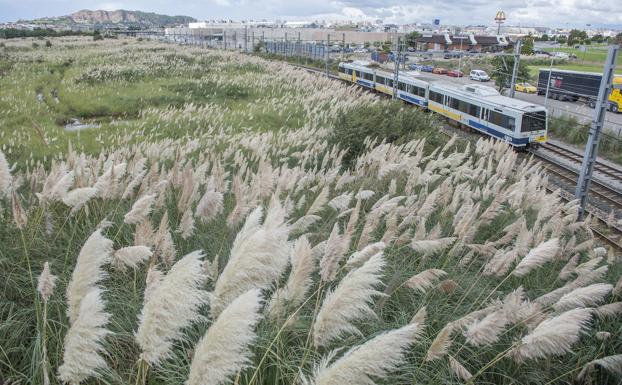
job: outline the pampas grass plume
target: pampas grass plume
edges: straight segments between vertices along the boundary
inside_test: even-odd
[[[145,261],[150,258],[153,254],[149,247],[143,246],[129,246],[116,250],[113,255],[115,263],[117,267],[122,269],[125,267],[137,268],[140,263]]]
[[[580,307],[593,306],[603,301],[606,296],[612,291],[614,285],[608,284],[600,283],[598,284],[594,284],[586,287],[578,288],[562,296],[553,306],[556,311],[561,312]]]
[[[325,346],[331,342],[338,339],[347,334],[361,334],[351,322],[369,317],[376,317],[370,306],[373,297],[383,294],[374,288],[380,285],[382,270],[386,263],[381,252],[372,257],[360,268],[349,272],[342,280],[334,291],[328,291],[313,325],[313,339],[316,347]]]
[[[257,289],[252,289],[238,297],[225,308],[198,343],[195,349],[194,356],[190,369],[190,373],[185,385],[218,385],[228,383],[230,378],[238,372],[251,364],[251,352],[248,347],[256,337],[254,330],[260,319],[259,311],[261,307],[261,292]]]
[[[99,377],[101,370],[108,367],[102,355],[103,351],[102,342],[111,332],[105,328],[110,316],[104,309],[104,303],[101,297],[101,289],[93,288],[84,295],[75,319],[65,336],[64,343],[63,363],[58,370],[61,382],[77,385],[90,377]]]
[[[362,384],[372,385],[376,383],[371,378],[385,378],[388,373],[398,368],[404,361],[408,349],[416,340],[421,332],[418,324],[409,324],[401,328],[383,333],[361,345],[353,347],[331,365],[327,365],[336,352],[330,354],[316,367],[313,379],[307,379],[303,377],[302,384],[307,385],[329,385]]]
[[[540,244],[536,247],[530,250],[528,254],[521,260],[512,273],[515,276],[522,277],[536,268],[539,267],[553,259],[559,251],[560,247],[558,238],[554,238]]]
[[[106,277],[106,273],[102,268],[111,261],[113,246],[113,242],[102,235],[101,230],[96,230],[87,240],[80,251],[71,279],[66,289],[67,305],[67,313],[71,324],[75,321],[78,315],[81,300],[98,282]]]
[[[46,304],[53,293],[56,283],[57,277],[52,274],[49,267],[49,263],[46,261],[44,264],[43,270],[38,278],[37,290],[41,296],[41,297]]]
[[[151,212],[152,211],[156,196],[155,194],[147,194],[138,199],[133,205],[130,211],[124,215],[124,223],[129,224],[136,224],[146,219]]]
[[[174,341],[183,338],[182,330],[201,319],[199,308],[206,303],[208,296],[202,289],[206,277],[203,271],[201,259],[203,256],[199,250],[187,255],[174,264],[166,276],[159,280],[155,279],[146,298],[139,319],[139,326],[135,336],[136,340],[142,351],[140,358],[151,365],[159,365],[161,361],[169,356]]]
[[[589,323],[592,317],[592,309],[585,308],[570,310],[552,318],[547,319],[543,321],[530,333],[522,338],[510,352],[510,355],[517,361],[528,359],[544,358],[555,355],[562,355],[571,351],[571,347],[579,340],[581,334],[585,333],[589,326]]]

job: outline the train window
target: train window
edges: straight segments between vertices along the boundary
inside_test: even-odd
[[[546,128],[546,111],[536,111],[538,112],[527,113],[523,115],[521,128],[521,132],[527,132],[545,130]]]
[[[361,71],[355,70],[355,74],[357,78],[358,76],[360,79],[361,75]]]
[[[437,103],[443,104],[443,94],[434,91],[430,91],[429,99]]]
[[[402,91],[410,92],[409,87],[410,89],[410,85],[407,84],[402,82],[398,82],[398,89]]]
[[[373,80],[371,81],[375,80],[373,78],[373,74],[364,72],[363,75],[364,79],[369,80]]]
[[[515,119],[506,115],[499,113],[495,111],[489,111],[489,116],[488,121],[496,125],[513,131],[515,127]]]
[[[344,73],[346,72],[344,67],[340,66],[338,68],[338,72],[340,73]]]
[[[385,85],[387,85],[389,87],[393,87],[393,79],[389,78],[385,78]]]
[[[480,107],[472,104],[469,104],[467,113],[472,116],[477,117],[479,117],[480,111]]]
[[[346,68],[346,74],[351,75],[353,72],[353,70],[349,68]]]
[[[425,89],[421,87],[413,87],[415,88],[415,92],[412,93],[415,94],[421,97],[425,97]]]

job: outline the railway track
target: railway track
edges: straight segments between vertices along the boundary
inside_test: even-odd
[[[591,228],[595,235],[608,245],[615,249],[622,250],[622,229],[607,223],[605,211],[596,207],[592,206],[587,208],[587,212],[592,214],[598,224],[592,224]],[[538,151],[530,151],[535,157],[541,160],[547,171],[571,186],[576,185],[578,177],[578,172],[572,168]],[[622,211],[622,192],[608,185],[592,179],[589,193],[607,206]],[[582,155],[554,144],[548,143],[540,147],[572,163],[581,164],[583,159]],[[599,162],[595,165],[595,170],[603,175],[622,183],[622,171],[603,163]],[[293,65],[309,72],[326,75],[325,71],[312,67],[301,65]],[[573,199],[573,195],[567,192],[564,198],[567,202]],[[329,78],[340,81],[347,82],[337,76],[329,74]],[[389,97],[389,95],[381,94]]]
[[[572,163],[581,164],[583,160],[583,154],[576,152],[553,143],[550,142],[540,146],[546,151],[548,151],[564,158]],[[596,162],[593,170],[607,177],[622,183],[622,169],[618,169],[602,162]]]

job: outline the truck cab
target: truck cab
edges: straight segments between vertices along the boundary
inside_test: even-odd
[[[622,108],[622,76],[615,76],[612,83],[613,88],[608,98],[609,102],[609,110],[617,114]]]

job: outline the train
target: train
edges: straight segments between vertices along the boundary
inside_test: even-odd
[[[598,73],[542,68],[539,72],[537,88],[538,95],[544,95],[548,93],[548,97],[558,100],[575,102],[576,101],[582,101],[588,104],[591,108],[595,107],[599,91],[602,78],[602,73]],[[619,87],[622,85],[622,75],[615,75],[613,79],[614,88],[608,96],[607,110],[617,113],[622,110],[622,94]]]
[[[354,62],[340,62],[338,66],[338,75],[340,79],[392,96],[396,92],[396,98],[430,111],[437,113],[462,126],[470,128],[483,134],[506,142],[514,147],[521,148],[534,147],[547,142],[547,110],[542,106],[503,96],[494,88],[478,84],[471,84],[460,86],[407,72],[399,74],[397,87],[394,87],[394,74],[377,68],[371,67],[365,62],[352,61]]]

